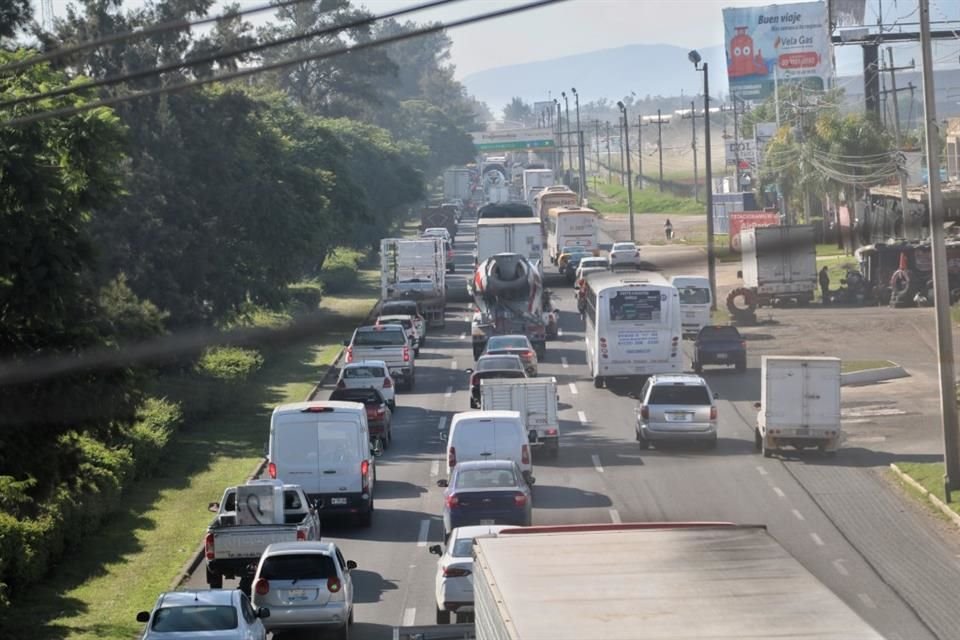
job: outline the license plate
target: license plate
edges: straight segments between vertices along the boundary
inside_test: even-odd
[[[308,598],[306,591],[302,589],[292,589],[287,591],[287,599],[290,601],[300,601],[307,600]]]
[[[716,354],[716,356],[717,359],[726,359],[728,358],[728,354],[724,353],[720,353]]]
[[[333,505],[346,505],[348,501],[347,502],[347,498],[343,497],[335,497],[330,499],[330,504]]]
[[[493,519],[481,519],[479,523],[483,526],[491,526],[495,524],[495,520]]]
[[[668,412],[666,416],[667,421],[673,422],[676,421],[682,421],[684,422],[692,420],[692,414],[684,412]]]

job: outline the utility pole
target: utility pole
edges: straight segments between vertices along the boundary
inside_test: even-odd
[[[693,155],[694,177],[695,201],[699,201],[699,190],[698,169],[697,150],[696,129],[697,127],[696,120],[705,116],[696,114],[696,105],[695,101],[690,101],[691,109],[689,115],[685,115],[682,117],[691,119],[692,123],[692,147]]]
[[[627,111],[624,103],[621,101],[617,103],[622,114],[623,128],[623,137],[625,141],[627,176],[627,190],[628,210],[630,230],[630,237],[632,242],[636,242],[633,210],[632,187],[632,180],[630,168],[629,141],[628,137],[629,131],[629,123]]]
[[[901,128],[899,112],[899,97],[897,92],[896,79],[896,71],[904,69],[914,69],[913,63],[908,67],[904,67],[896,68],[894,61],[894,56],[892,47],[887,46],[887,50],[890,66],[888,70],[890,74],[893,110],[893,115],[896,145],[898,150],[902,152],[902,143]],[[901,211],[903,222],[903,232],[906,237],[909,218],[908,211],[907,178],[906,167],[899,169],[898,173],[901,199]]]
[[[608,176],[607,183],[612,185],[612,175],[611,171],[612,167],[612,163],[610,141],[611,132],[610,131],[610,124],[608,120],[606,123],[606,141],[607,163],[607,170]]]
[[[557,180],[558,184],[563,182],[564,165],[563,158],[563,143],[562,130],[561,107],[560,109],[559,99],[553,98],[556,108],[556,118],[558,141],[559,142],[557,150],[559,171],[560,175]]]
[[[643,156],[642,133],[642,128],[646,126],[650,126],[650,123],[643,123],[643,116],[638,115],[638,141],[637,145],[638,149],[638,184],[641,189],[644,188],[643,167]]]
[[[735,180],[736,190],[738,193],[742,191],[740,181],[740,162],[741,164],[740,151],[739,122],[737,104],[737,97],[735,94],[731,94],[733,101],[734,127],[735,151],[735,158],[736,162],[735,173]]]
[[[594,189],[595,193],[598,193],[598,176],[600,169],[600,125],[599,120],[595,120],[595,137],[596,167],[594,173]]]
[[[939,130],[936,112],[929,7],[929,0],[919,0],[925,122],[926,149],[928,173],[928,194],[934,285],[934,292],[939,360],[940,404],[944,444],[944,460],[945,464],[944,493],[947,502],[951,502],[951,490],[960,490],[960,440],[955,385],[955,374],[945,240],[944,213],[940,181],[940,157]]]
[[[567,157],[569,169],[572,173],[573,166],[572,145],[572,140],[570,128],[570,123],[569,102],[567,94],[566,95],[565,91],[560,93],[565,103],[566,128],[567,142],[566,149],[567,147]]]
[[[625,168],[624,149],[624,128],[625,130],[622,113],[619,119],[619,132],[620,158],[620,185],[623,186]]]
[[[653,120],[648,121],[652,124],[657,124],[658,130],[658,142],[659,164],[659,191],[663,193],[663,166],[662,143],[662,124],[669,123],[671,118],[664,119],[661,113],[661,109],[658,109],[657,114],[657,118],[654,122]]]

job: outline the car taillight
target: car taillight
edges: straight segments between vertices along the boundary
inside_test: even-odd
[[[361,463],[360,469],[361,471],[361,475],[365,477],[368,475],[369,471],[369,461],[364,459]]]
[[[269,584],[268,580],[262,578],[257,581],[255,586],[255,590],[256,594],[261,596],[269,594]]]
[[[381,405],[375,409],[375,415],[377,415],[381,416],[385,414],[385,406]]]
[[[334,576],[327,579],[327,587],[328,591],[332,593],[336,593],[340,591],[341,587],[341,582],[339,578]]]
[[[268,465],[268,474],[271,479],[277,479],[277,468],[275,463],[271,462]]]
[[[410,361],[410,350],[408,346],[404,346],[403,351],[403,359],[406,363]]]
[[[471,374],[470,384],[471,386],[475,386],[479,384],[479,378],[477,374],[473,374],[472,376]]]
[[[213,532],[206,534],[204,541],[205,555],[208,560],[213,560],[215,556],[215,538]]]
[[[384,389],[392,388],[393,384],[392,380],[388,377],[386,377],[385,379],[384,377],[383,385],[382,385]]]
[[[453,508],[457,507],[459,503],[459,499],[455,494],[451,494],[446,497],[446,506],[449,508]]]
[[[450,447],[448,454],[448,467],[451,468],[455,467],[457,462],[456,451],[455,447]]]
[[[444,567],[443,570],[443,577],[465,577],[471,575],[471,571],[469,570],[457,567]]]
[[[710,418],[711,420],[715,420],[717,419],[718,411],[716,406],[711,406],[710,411]]]
[[[550,436],[557,435],[558,431],[557,429],[553,428],[550,428],[546,429],[546,435]]]
[[[530,350],[526,350],[522,352],[521,353],[521,357],[526,358],[528,359],[533,357],[534,353],[534,352]]]
[[[514,494],[514,502],[515,506],[525,506],[527,503],[527,499],[526,495],[522,493]]]
[[[640,413],[642,418],[647,419],[649,418],[649,410],[648,406],[644,405],[640,407]]]
[[[746,341],[741,340],[740,343],[741,348],[746,348]]]
[[[521,451],[521,463],[525,465],[530,464],[530,457],[529,446],[523,443]]]
[[[307,537],[307,531],[304,529],[298,529],[296,535],[296,540],[299,541],[306,541]]]
[[[353,361],[353,350],[352,346],[348,346],[345,351],[345,360],[348,364],[349,363]]]

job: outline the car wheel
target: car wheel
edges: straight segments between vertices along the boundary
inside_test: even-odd
[[[436,623],[441,625],[445,625],[450,624],[451,618],[450,612],[448,611],[437,608],[436,613]]]
[[[646,450],[650,448],[650,441],[641,434],[638,429],[636,438],[637,438],[638,445],[641,450]]]
[[[371,498],[369,506],[367,510],[359,516],[358,522],[360,527],[365,528],[369,528],[372,524],[372,520],[374,509],[374,503],[373,498]]]
[[[414,355],[415,357],[419,357],[420,352],[420,348],[419,347],[415,349],[414,350]]]
[[[212,572],[208,566],[206,569],[206,579],[208,586],[212,589],[221,589],[223,585],[223,575]]]
[[[396,404],[395,400],[389,400],[387,404],[391,411],[395,411],[396,409]]]
[[[604,384],[604,380],[602,376],[597,376],[593,378],[593,383],[595,388],[603,388]]]
[[[337,640],[349,640],[350,631],[349,624],[345,624],[337,630],[334,636]],[[320,634],[324,634],[324,630],[320,629]],[[323,637],[322,635],[319,637]]]
[[[348,625],[353,625],[354,623],[354,610],[355,609],[351,608],[348,619]]]

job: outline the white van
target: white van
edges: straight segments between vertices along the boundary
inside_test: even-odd
[[[681,312],[683,336],[696,336],[703,327],[711,324],[711,313],[712,299],[709,279],[701,276],[688,276],[681,275],[672,277],[670,283],[678,290]]]
[[[450,477],[453,467],[459,462],[478,460],[511,460],[517,463],[526,478],[532,477],[532,466],[529,441],[521,414],[517,411],[469,411],[456,414],[452,420],[447,440],[447,476]]]
[[[286,404],[276,407],[271,418],[268,457],[268,473],[270,478],[281,480],[285,483],[300,485],[312,503],[318,503],[321,514],[336,513],[355,515],[363,526],[371,525],[374,502],[375,467],[370,445],[365,405],[356,402],[324,401]]]

